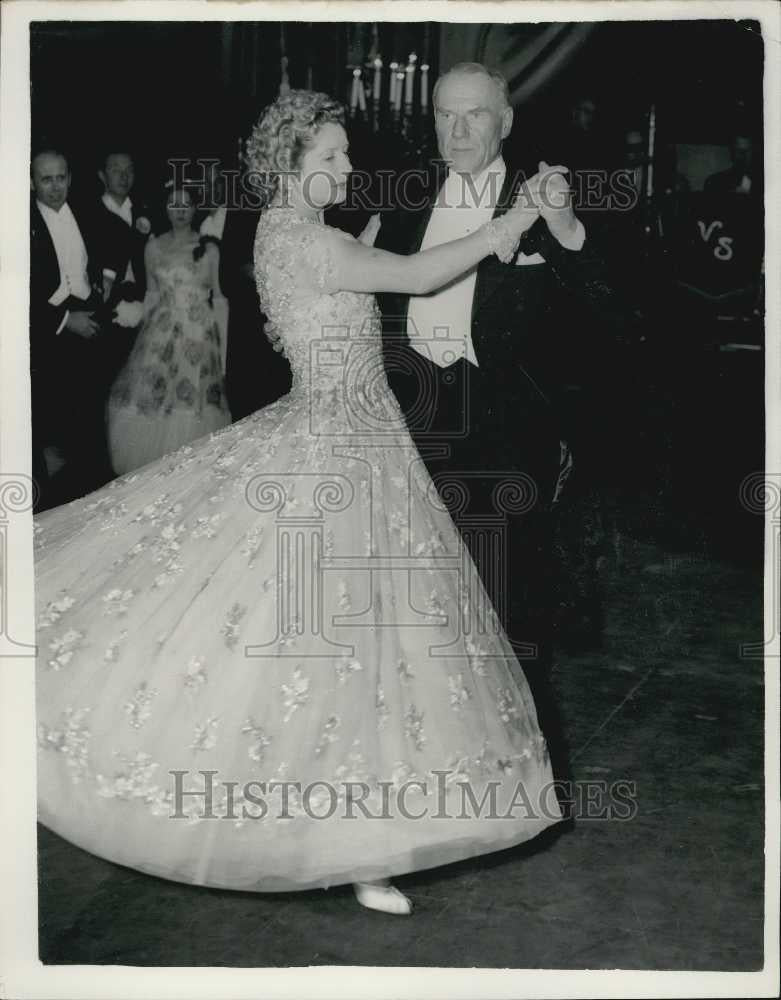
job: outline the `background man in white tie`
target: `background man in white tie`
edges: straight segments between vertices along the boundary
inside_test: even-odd
[[[442,491],[469,547],[487,591],[524,664],[559,777],[567,765],[555,705],[548,688],[552,511],[571,462],[552,406],[533,369],[540,343],[555,335],[554,305],[562,283],[582,291],[593,301],[609,292],[602,279],[603,264],[573,211],[563,168],[540,162],[532,177],[504,161],[501,147],[513,124],[505,79],[478,63],[454,66],[438,80],[433,93],[438,148],[447,171],[435,167],[424,207],[404,208],[383,216],[377,246],[406,254],[465,235],[502,212],[520,195],[535,219],[521,240],[520,253],[507,265],[492,257],[442,290],[425,297],[382,295],[387,374],[434,481],[441,487],[455,480],[459,489]]]
[[[109,151],[104,156],[98,175],[104,187],[98,210],[102,237],[106,245],[101,248],[104,298],[109,302],[142,300],[145,292],[144,249],[152,227],[147,208],[135,198],[134,190],[136,174],[134,160],[129,152]]]
[[[60,462],[57,450],[64,456],[67,465],[59,477],[61,487],[51,492],[46,503],[61,502],[86,492],[112,477],[106,449],[101,401],[103,389],[100,325],[95,313],[102,305],[100,260],[88,253],[93,241],[91,226],[86,215],[74,213],[68,202],[71,177],[66,157],[58,149],[45,149],[37,153],[31,163],[30,328],[34,472],[44,490]]]
[[[129,325],[124,313],[121,324],[114,321],[121,303],[141,303],[147,288],[143,253],[152,228],[148,212],[133,195],[135,180],[135,167],[132,155],[121,148],[117,151],[108,151],[104,156],[98,174],[105,190],[97,207],[95,232],[98,243],[95,249],[102,261],[102,277],[106,336],[104,340],[106,363],[105,374],[107,383],[111,383],[127,359],[138,332],[138,325]],[[120,313],[128,307],[122,306]]]

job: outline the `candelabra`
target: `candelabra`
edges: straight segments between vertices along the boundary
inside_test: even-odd
[[[351,119],[364,124],[371,132],[381,134],[384,140],[391,140],[402,161],[406,163],[419,163],[429,158],[434,152],[434,137],[429,86],[429,65],[425,63],[419,66],[416,53],[411,52],[404,67],[392,60],[386,68],[379,53],[372,55],[361,65],[348,65],[349,106]]]

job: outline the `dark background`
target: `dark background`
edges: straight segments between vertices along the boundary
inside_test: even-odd
[[[298,23],[43,22],[31,24],[32,146],[51,143],[65,148],[73,171],[73,200],[101,193],[97,171],[102,150],[131,148],[137,164],[134,200],[144,199],[161,219],[168,157],[218,156],[228,169],[237,166],[239,142],[278,92],[284,52],[291,86],[314,86],[348,101],[354,63],[365,65],[374,43],[386,66],[414,51],[431,66],[430,79],[463,58],[511,64],[510,88],[517,102],[514,127],[505,149],[508,159],[536,169],[537,157],[578,167],[613,167],[623,164],[627,132],[640,132],[646,147],[650,106],[657,116],[654,199],[640,201],[631,214],[581,213],[591,235],[603,237],[620,308],[615,315],[588,316],[562,293],[562,319],[534,364],[562,405],[588,486],[628,493],[648,508],[648,532],[663,532],[669,543],[708,545],[735,558],[762,560],[761,519],[746,513],[738,500],[741,480],[763,466],[763,351],[729,350],[730,342],[764,344],[761,268],[762,194],[703,207],[699,193],[678,193],[680,143],[701,148],[704,163],[720,149],[723,162],[735,132],[752,135],[761,179],[764,41],[756,21],[704,21],[604,22],[591,25],[507,25]],[[353,167],[369,171],[419,166],[435,153],[432,116],[419,111],[395,120],[387,113],[387,79],[384,75],[381,117],[352,115],[349,124]],[[698,235],[697,224],[719,215],[736,234],[736,260],[722,267]],[[591,145],[583,163],[571,144],[571,106],[586,96],[597,106]],[[684,290],[681,280],[715,293],[746,283],[743,297],[723,304]],[[355,213],[338,224],[357,232],[365,219]]]
[[[368,50],[369,38],[351,50],[355,31],[369,25],[284,23],[223,24],[211,22],[35,22],[31,27],[32,143],[51,138],[67,146],[74,161],[74,183],[79,185],[105,141],[119,140],[137,151],[142,183],[158,182],[159,164],[169,155],[220,154],[227,159],[235,155],[239,136],[245,137],[264,106],[275,98],[279,84],[281,45],[288,54],[291,86],[311,85],[347,99],[351,77],[346,64]],[[726,143],[738,122],[761,139],[763,40],[755,22],[681,21],[677,22],[606,22],[597,24],[565,64],[553,66],[530,99],[518,108],[510,148],[533,146],[536,153],[553,144],[568,118],[570,104],[579,96],[590,96],[598,103],[598,128],[615,144],[630,127],[644,130],[648,107],[653,101],[657,109],[657,143]],[[437,24],[378,24],[379,47],[386,65],[394,58],[403,61],[412,49],[430,61],[432,82],[440,66],[446,69],[456,40],[482,26],[449,25],[443,34]],[[547,26],[509,25],[500,27],[509,53],[526,43],[531,32],[541,32]],[[371,146],[376,156],[389,154],[382,135]]]

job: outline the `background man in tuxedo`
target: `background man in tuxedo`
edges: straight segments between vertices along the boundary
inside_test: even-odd
[[[145,210],[131,199],[135,178],[134,162],[130,153],[123,151],[108,151],[105,156],[98,174],[104,186],[104,193],[97,207],[96,237],[99,241],[98,252],[102,261],[102,276],[106,323],[110,328],[105,339],[106,365],[105,375],[110,383],[126,361],[137,333],[137,327],[126,327],[113,322],[114,312],[122,301],[132,302],[143,301],[146,288],[144,261],[144,249],[151,230],[151,223]]]
[[[91,252],[95,244],[94,228],[88,215],[74,212],[68,202],[71,177],[66,157],[57,149],[43,149],[34,156],[31,166],[30,331],[34,472],[45,495],[41,506],[64,501],[105,483],[112,475],[107,455],[102,406],[105,391],[98,311],[103,306],[99,257]],[[55,457],[58,447],[64,453],[65,467],[55,482],[50,479],[61,464]]]
[[[521,240],[520,251],[509,265],[489,256],[477,268],[437,293],[424,297],[381,295],[387,372],[416,443],[460,528],[495,608],[522,659],[559,777],[566,768],[558,719],[548,684],[549,581],[552,561],[551,510],[570,465],[557,416],[534,369],[541,342],[556,335],[553,310],[558,283],[577,287],[596,297],[607,290],[601,282],[602,265],[573,211],[564,177],[542,163],[525,188],[530,210],[540,215]],[[438,80],[433,95],[438,146],[448,171],[435,170],[422,209],[400,209],[383,219],[376,245],[395,252],[411,253],[464,235],[509,208],[526,176],[505,163],[500,150],[514,120],[503,78],[478,64],[459,64]],[[486,541],[502,522],[507,533],[499,547]],[[502,492],[501,481],[519,484],[517,497]],[[443,489],[454,479],[461,489]]]

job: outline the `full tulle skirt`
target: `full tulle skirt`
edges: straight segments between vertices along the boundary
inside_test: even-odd
[[[546,748],[526,682],[460,538],[404,427],[374,438],[332,433],[331,396],[295,390],[275,404],[70,504],[35,519],[38,668],[39,807],[41,823],[97,856],[159,876],[197,885],[279,892],[379,878],[440,865],[525,842],[560,819]],[[386,386],[374,402],[390,413],[399,409]]]

